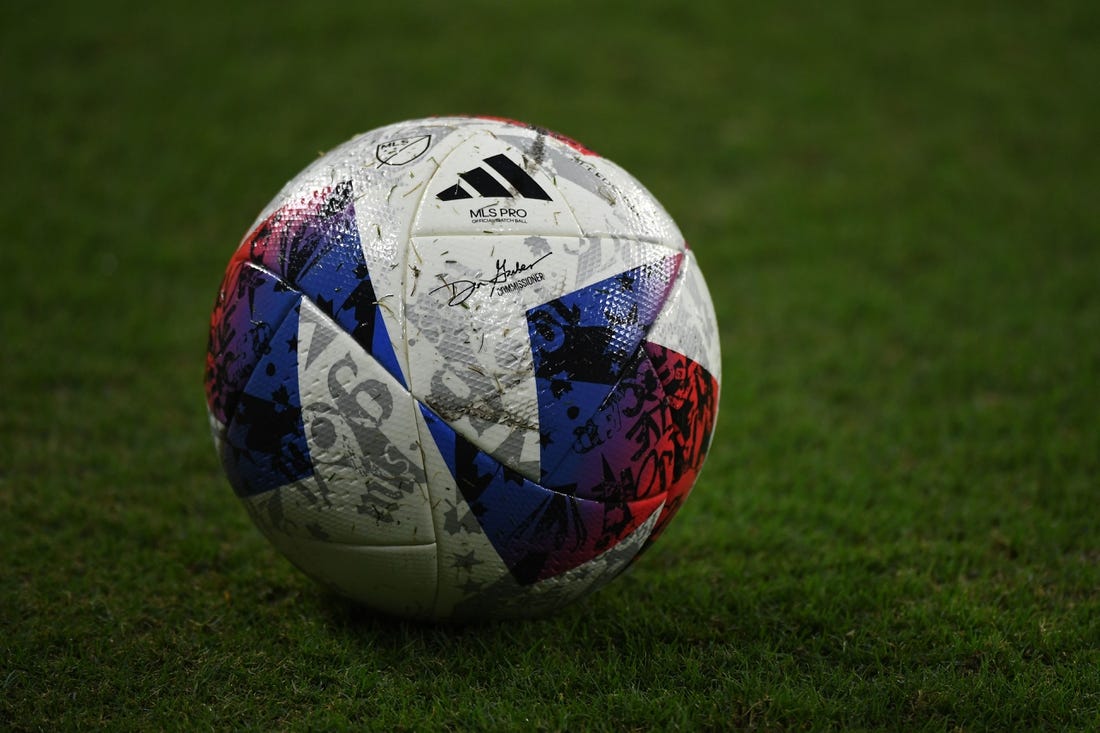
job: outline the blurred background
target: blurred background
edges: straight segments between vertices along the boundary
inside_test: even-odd
[[[0,567],[1,728],[114,723],[323,725],[358,720],[379,678],[398,699],[430,699],[444,687],[460,701],[476,677],[502,717],[484,719],[476,706],[383,708],[374,724],[505,727],[528,716],[544,729],[595,727],[612,712],[623,726],[1012,726],[1088,726],[1100,720],[1097,478],[1100,474],[1100,247],[1098,241],[1100,11],[1095,3],[751,3],[76,3],[8,1],[0,11],[0,240],[7,285],[0,292],[0,535],[6,560]],[[284,182],[317,156],[359,132],[402,119],[456,113],[513,117],[566,133],[630,170],[666,205],[695,250],[715,298],[724,347],[724,394],[715,445],[697,490],[661,542],[626,578],[564,618],[464,639],[365,618],[322,593],[275,557],[232,497],[208,440],[201,384],[208,314],[226,262],[250,222]],[[562,658],[545,662],[546,638],[560,638]],[[562,660],[598,650],[589,668]],[[333,701],[341,680],[359,692]]]

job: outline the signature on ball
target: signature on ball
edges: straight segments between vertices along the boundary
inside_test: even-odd
[[[447,306],[461,306],[475,293],[488,286],[490,296],[514,292],[544,279],[543,273],[532,273],[524,277],[518,277],[531,270],[540,262],[553,254],[548,252],[528,263],[511,263],[505,258],[497,258],[495,274],[489,279],[464,279],[448,280],[444,274],[437,275],[443,283],[432,290],[430,295],[443,290],[448,296]]]

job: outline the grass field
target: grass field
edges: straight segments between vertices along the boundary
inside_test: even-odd
[[[1100,725],[1100,163],[1100,6],[1088,2],[1018,3],[924,2],[886,12],[878,3],[693,3],[418,4],[197,2],[184,5],[12,2],[0,8],[0,249],[8,283],[0,297],[0,728],[499,730],[937,729],[1097,729]],[[714,292],[723,339],[724,381],[717,441],[693,497],[651,554],[605,591],[549,620],[453,629],[378,618],[322,591],[278,557],[253,527],[224,480],[208,436],[201,386],[208,314],[227,258],[259,209],[307,161],[358,132],[401,119],[454,112],[487,113],[534,121],[576,137],[635,173],[666,205],[690,240]]]

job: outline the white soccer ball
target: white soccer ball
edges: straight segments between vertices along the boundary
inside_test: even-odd
[[[211,427],[229,481],[259,529],[290,562],[324,585],[383,612],[418,618],[492,618],[547,613],[606,584],[655,540],[690,492],[710,443],[718,406],[720,355],[714,312],[705,282],[678,228],[656,200],[626,171],[577,143],[540,128],[501,119],[456,117],[405,121],[360,135],[310,164],[265,208],[231,259],[213,310],[205,381]]]

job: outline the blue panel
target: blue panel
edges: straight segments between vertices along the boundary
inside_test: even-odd
[[[304,427],[298,383],[297,342],[300,304],[291,309],[270,340],[251,377],[241,393],[227,430],[223,462],[231,484],[238,495],[249,496],[282,486],[311,475],[313,471]]]
[[[640,345],[663,306],[680,265],[682,255],[677,254],[616,275],[529,310],[527,316],[536,379],[541,439],[541,480],[552,480],[551,488],[569,491],[573,482],[559,471],[552,478],[548,473],[558,467],[573,448],[584,449],[591,437],[594,415],[623,376],[636,371]]]
[[[274,331],[300,300],[300,295],[270,272],[245,261],[231,263],[212,320],[208,351],[206,382],[211,411],[222,423],[227,423],[236,409],[242,390],[252,376],[259,359],[270,349]]]
[[[607,398],[612,387],[606,384],[576,381],[561,383],[556,390],[552,380],[537,378],[536,385],[540,414],[541,445],[540,458],[541,471],[540,482],[561,491],[570,491],[569,486],[577,480],[559,472],[550,476],[551,470],[558,466],[569,456],[578,452],[578,448],[591,441],[590,436],[586,435],[593,411]]]
[[[661,496],[637,502],[591,501],[544,488],[503,465],[456,433],[437,416],[421,404],[422,411],[431,433],[455,479],[456,485],[482,530],[517,582],[525,586],[562,573],[584,563],[612,547],[633,531],[657,509],[663,500]]]

